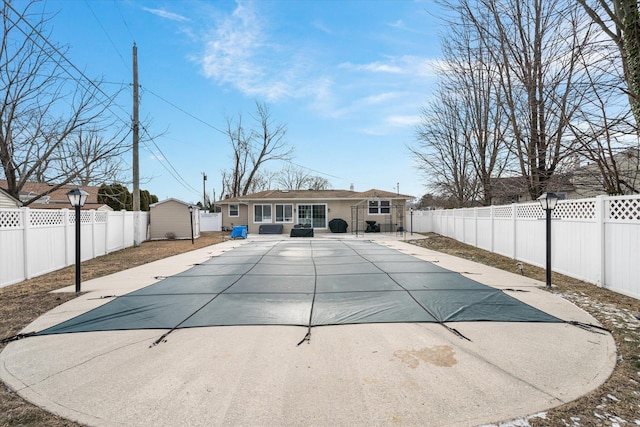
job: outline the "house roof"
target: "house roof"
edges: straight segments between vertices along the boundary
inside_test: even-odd
[[[376,197],[384,198],[407,199],[413,198],[411,196],[375,189],[371,189],[363,192],[358,192],[347,190],[267,190],[252,194],[224,199],[216,202],[220,204],[239,203],[243,203],[253,201],[276,200],[357,200],[370,199]]]
[[[69,200],[66,194],[71,190],[80,186],[73,184],[66,184],[35,201],[28,206],[37,209],[62,209],[71,207]],[[53,184],[36,182],[26,182],[20,192],[20,197],[22,201],[28,200],[30,197],[47,192],[54,186]],[[83,210],[98,209],[105,205],[102,203],[98,203],[97,197],[99,187],[91,186],[82,186],[81,188],[88,193],[87,200],[82,208]],[[0,189],[8,189],[7,180],[0,180]]]
[[[524,195],[528,194],[528,181],[526,177],[520,176],[510,177],[492,178],[491,181],[493,197],[506,197],[516,195]],[[571,183],[571,175],[566,173],[557,173],[552,175],[547,185],[550,191],[566,191],[572,189],[573,185]]]

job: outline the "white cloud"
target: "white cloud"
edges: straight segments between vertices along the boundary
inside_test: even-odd
[[[367,130],[372,134],[385,134],[407,123],[414,124],[409,115],[416,111],[421,100],[415,100],[433,75],[431,59],[414,55],[391,55],[366,63],[345,62],[338,65],[331,62],[331,55],[321,51],[317,52],[303,39],[278,40],[278,28],[271,27],[278,21],[270,18],[268,11],[260,11],[261,2],[247,2],[239,0],[233,11],[214,21],[214,27],[205,38],[203,53],[196,61],[201,65],[203,74],[218,84],[234,88],[248,97],[260,98],[271,102],[286,99],[299,99],[309,103],[307,107],[321,116],[336,119],[349,119],[355,127],[365,128],[355,122],[377,123]],[[317,30],[330,32],[321,21],[311,23]],[[399,20],[395,25],[403,25]]]
[[[330,35],[333,34],[333,31],[327,26],[322,22],[318,20],[316,20],[311,23],[313,27],[314,27],[323,32]]]
[[[395,116],[390,116],[385,119],[387,123],[393,126],[404,127],[417,125],[420,121],[421,118],[420,115],[393,115]]]
[[[203,72],[206,77],[234,87],[248,96],[265,98],[270,101],[287,98],[315,97],[325,97],[328,87],[326,78],[314,75],[311,54],[291,46],[285,46],[274,41],[267,31],[267,24],[251,2],[238,2],[236,9],[229,15],[217,23],[216,28],[209,34],[205,43],[204,54],[199,60],[202,65]]]
[[[166,160],[162,153],[161,152],[156,150],[154,151],[149,150],[150,153],[149,158],[151,160],[156,160],[160,162],[162,162]]]
[[[361,128],[360,131],[366,135],[377,136],[397,135],[400,129],[403,134],[407,129],[411,129],[420,122],[420,115],[414,115],[408,114],[406,115],[390,115],[382,118],[376,123],[370,126]]]
[[[366,97],[361,102],[366,105],[374,105],[384,103],[397,98],[401,95],[395,92],[386,92],[383,93]]]
[[[410,55],[404,55],[402,56],[388,57],[386,61],[377,61],[365,64],[354,64],[349,62],[340,64],[340,67],[345,69],[375,73],[400,74],[427,77],[433,76],[434,65],[434,61],[428,58],[424,58]]]
[[[156,9],[152,8],[142,7],[142,9],[155,15],[163,18],[179,22],[187,22],[191,20],[181,15],[168,11],[164,9]]]

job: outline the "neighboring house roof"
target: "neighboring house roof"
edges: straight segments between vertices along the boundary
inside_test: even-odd
[[[217,202],[218,204],[245,203],[253,201],[278,200],[351,200],[358,201],[366,199],[371,199],[376,197],[383,198],[408,199],[413,198],[410,196],[376,189],[372,189],[362,192],[358,192],[347,190],[268,190],[252,194],[224,199]]]
[[[73,189],[80,186],[73,184],[67,184],[42,197],[28,205],[30,208],[39,209],[56,209],[71,208],[68,198],[66,194]],[[20,193],[20,198],[23,203],[32,198],[36,195],[41,194],[49,190],[54,184],[32,182],[26,182]],[[83,186],[82,189],[88,193],[87,199],[82,210],[99,209],[105,205],[102,203],[98,203],[97,197],[99,187],[91,186]],[[0,180],[0,189],[7,188],[7,180]]]
[[[640,186],[640,149],[633,147],[622,150],[611,157],[608,157],[598,162],[589,163],[576,167],[573,171],[573,182],[576,188],[582,193],[592,196],[605,193],[607,189],[606,183],[602,175],[602,168],[614,170],[614,167],[622,189],[630,194],[634,194],[638,193]],[[615,183],[614,176],[610,179]]]
[[[602,176],[601,165],[597,163],[588,163],[582,166],[577,160],[573,166],[568,172],[560,173],[554,173],[547,185],[550,191],[566,194],[568,198],[577,197],[591,197],[602,194],[606,194],[606,188]],[[633,147],[624,150],[614,155],[612,159],[607,157],[606,162],[611,163],[615,162],[620,180],[631,193],[636,193],[640,180],[640,152],[638,148]],[[516,197],[521,201],[530,200],[526,177],[505,177],[503,178],[495,178],[491,180],[493,198],[496,204],[513,202]]]
[[[516,201],[523,201],[530,200],[527,178],[520,176],[514,177],[491,178],[492,194],[493,200],[495,204],[506,203],[510,203]],[[574,187],[571,181],[572,175],[569,173],[555,173],[550,179],[547,185],[550,191],[561,192],[566,192],[573,191]],[[517,196],[518,200],[513,200]]]

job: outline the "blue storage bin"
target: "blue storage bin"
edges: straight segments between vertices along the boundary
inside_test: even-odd
[[[231,237],[231,239],[239,238],[246,239],[247,235],[247,227],[245,226],[234,226],[232,230]]]

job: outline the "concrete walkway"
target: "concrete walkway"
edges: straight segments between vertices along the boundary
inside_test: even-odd
[[[409,425],[432,426],[477,426],[530,415],[573,400],[603,384],[615,367],[615,343],[609,334],[599,334],[567,324],[497,323],[449,323],[471,341],[464,340],[437,324],[378,324],[314,327],[310,342],[296,345],[306,333],[306,328],[279,326],[245,326],[178,329],[156,346],[151,345],[166,331],[146,330],[81,333],[27,338],[10,344],[0,354],[0,378],[24,398],[45,409],[84,424],[99,426],[171,426],[184,425],[299,426]],[[246,240],[233,240],[83,283],[85,294],[49,312],[32,323],[22,332],[39,331],[110,301],[106,296],[121,295],[158,281],[155,277],[173,275],[216,255],[257,239],[284,238],[279,236],[251,236]],[[597,324],[596,320],[570,303],[545,291],[541,282],[408,244],[399,235],[341,236],[345,238],[375,239],[379,243],[458,272],[476,281],[505,290],[510,295],[559,318]],[[316,239],[337,237],[317,235]]]

